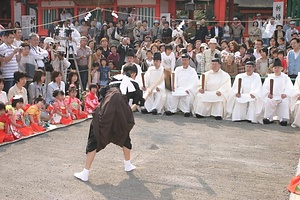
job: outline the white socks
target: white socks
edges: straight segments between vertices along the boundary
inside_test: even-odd
[[[79,172],[80,173],[75,173],[74,176],[79,179],[83,181],[88,181],[89,172],[90,171],[84,168],[83,171]]]
[[[89,170],[88,170],[84,168],[83,171],[82,171],[78,173],[74,173],[74,176],[82,181],[86,182],[87,181],[88,181],[89,174]],[[128,172],[133,170],[137,168],[135,166],[131,164],[130,160],[126,161],[124,160],[125,171]]]
[[[125,171],[128,172],[133,170],[137,168],[135,166],[131,164],[130,160],[127,160],[129,161],[124,160]]]

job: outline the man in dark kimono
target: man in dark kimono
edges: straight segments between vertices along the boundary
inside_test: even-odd
[[[119,78],[115,79],[104,89],[100,92],[102,97],[103,97],[99,105],[94,111],[89,133],[86,151],[87,156],[86,160],[85,167],[80,173],[75,173],[74,176],[83,181],[88,181],[89,170],[97,152],[105,148],[109,143],[113,143],[123,148],[125,171],[133,171],[136,167],[130,163],[130,151],[132,148],[131,140],[129,134],[135,123],[132,110],[128,103],[128,99],[137,95],[139,99],[141,92],[137,91],[139,88],[134,86],[134,81],[133,80],[137,74],[137,68],[133,64],[128,66],[124,67],[123,75],[119,75]]]

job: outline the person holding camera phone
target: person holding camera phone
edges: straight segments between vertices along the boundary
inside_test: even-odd
[[[7,92],[13,86],[14,82],[14,72],[19,70],[18,69],[18,62],[19,62],[21,58],[21,54],[22,50],[12,45],[14,40],[14,35],[12,31],[5,31],[4,36],[5,40],[4,38],[5,43],[3,43],[0,47],[0,54],[4,56],[2,60],[1,70],[2,76],[5,80],[4,91]]]
[[[27,75],[26,79],[26,83],[25,88],[27,89],[30,83],[32,82],[35,71],[36,69],[37,71],[38,67],[36,62],[34,58],[30,55],[29,56],[30,50],[30,45],[27,43],[22,43],[21,46],[22,49],[21,58],[19,62],[19,70],[23,72]]]
[[[54,71],[58,71],[62,74],[63,80],[65,83],[67,79],[67,76],[66,69],[70,67],[71,63],[65,58],[65,48],[60,46],[60,47],[57,48],[56,52],[52,51],[51,50],[51,54],[52,62],[51,63],[53,67]]]
[[[40,39],[39,35],[35,33],[31,33],[29,36],[30,50],[30,54],[36,61],[38,68],[44,70],[45,68],[45,60],[47,60],[49,55],[48,51],[38,46],[39,44]]]

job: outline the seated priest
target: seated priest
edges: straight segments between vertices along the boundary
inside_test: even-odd
[[[261,89],[262,85],[261,78],[259,74],[254,72],[255,70],[255,63],[252,61],[248,61],[245,66],[246,68],[246,73],[238,74],[235,78],[233,85],[230,92],[229,97],[227,104],[227,118],[233,121],[242,121],[246,120],[253,123],[258,123],[258,119],[262,123],[261,111],[262,113],[262,108]]]
[[[231,88],[231,79],[228,73],[224,72],[221,68],[221,61],[217,54],[216,58],[212,59],[211,66],[211,70],[208,71],[201,75],[200,80],[200,86],[197,93],[194,104],[194,109],[193,113],[195,114],[197,118],[201,118],[211,116],[215,117],[216,120],[222,120],[226,113],[226,105],[229,92]]]
[[[165,91],[164,74],[164,68],[161,64],[161,60],[162,60],[160,52],[155,52],[153,58],[154,62],[154,66],[150,66],[146,72],[144,77],[143,86],[145,102],[144,105],[145,108],[141,110],[143,114],[151,113],[155,115],[158,114],[162,114],[163,112],[163,108],[165,103],[166,95]]]
[[[174,74],[173,76],[172,74],[172,92],[167,93],[166,108],[166,115],[170,116],[174,114],[179,110],[183,112],[185,117],[190,117],[191,107],[194,100],[194,95],[197,89],[198,85],[198,76],[194,68],[193,68],[189,65],[190,59],[189,55],[187,54],[183,54],[181,58],[182,58],[182,66],[176,68]]]
[[[282,126],[287,126],[287,122],[290,117],[290,98],[292,93],[293,85],[291,80],[287,75],[282,72],[283,68],[281,61],[279,59],[275,59],[272,68],[274,73],[268,75],[268,77],[266,78],[262,88],[262,96],[264,100],[264,116],[263,123],[268,124],[272,123],[275,116],[279,117],[279,124]]]

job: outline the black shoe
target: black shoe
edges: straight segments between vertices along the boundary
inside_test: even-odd
[[[184,117],[190,117],[190,113],[184,113]]]
[[[165,113],[168,117],[169,116],[176,114],[170,111],[166,111]]]
[[[143,109],[141,110],[142,114],[148,114],[149,112],[148,113],[147,109]]]
[[[287,121],[281,121],[278,123],[282,126],[287,126]]]
[[[158,113],[157,109],[154,109],[150,112],[154,115],[157,115]]]
[[[274,122],[269,120],[270,119],[264,118],[263,120],[263,124],[270,124]]]
[[[222,120],[222,117],[221,116],[217,116],[213,118],[215,118],[215,120]]]
[[[204,116],[197,114],[196,113],[196,118],[204,118]]]

